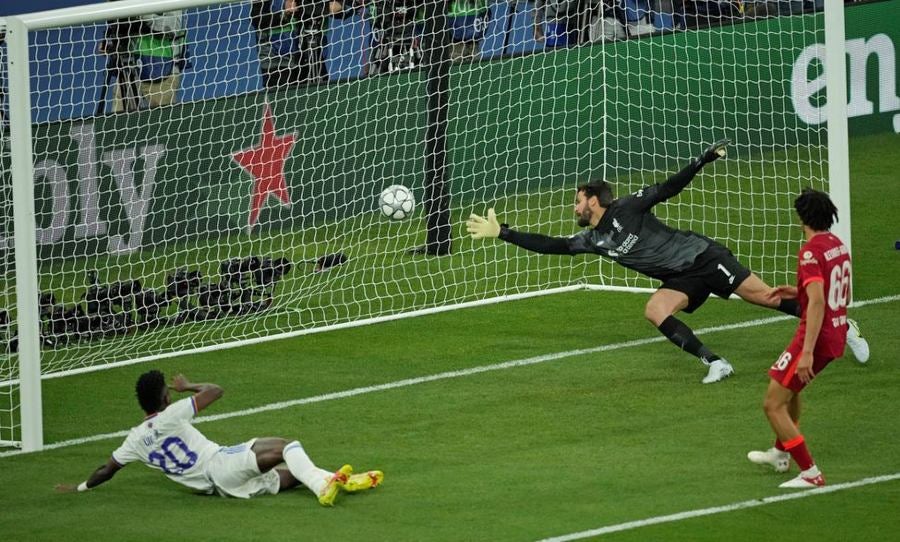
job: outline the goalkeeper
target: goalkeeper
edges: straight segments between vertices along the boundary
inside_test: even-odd
[[[719,382],[734,373],[732,366],[702,343],[685,323],[674,316],[680,311],[691,313],[701,306],[712,293],[725,299],[734,293],[751,303],[775,309],[799,318],[800,307],[796,300],[771,297],[772,289],[738,261],[727,247],[705,236],[693,232],[673,229],[662,222],[651,212],[655,205],[678,195],[705,165],[725,156],[728,140],[720,140],[707,148],[701,155],[663,183],[644,187],[633,194],[616,199],[609,182],[593,181],[578,187],[575,208],[579,226],[588,228],[568,238],[521,232],[499,223],[493,209],[489,209],[486,218],[472,214],[465,224],[473,239],[498,238],[531,251],[546,254],[575,254],[592,253],[607,257],[626,267],[663,282],[646,304],[644,316],[674,344],[696,357],[709,368],[703,383]],[[848,343],[861,363],[868,359],[868,346],[851,325]]]

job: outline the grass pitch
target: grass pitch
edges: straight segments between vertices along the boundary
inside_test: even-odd
[[[264,435],[298,437],[317,464],[333,469],[348,461],[358,469],[379,468],[387,473],[384,486],[361,495],[342,495],[333,509],[325,509],[305,490],[245,501],[195,496],[141,465],[129,466],[104,486],[85,494],[54,494],[55,482],[80,482],[117,447],[122,437],[102,438],[39,453],[0,458],[0,535],[5,540],[128,540],[154,538],[309,540],[535,540],[670,514],[783,494],[776,486],[787,478],[748,463],[744,453],[769,446],[773,437],[761,410],[767,369],[793,334],[794,322],[785,319],[758,325],[747,324],[776,314],[735,301],[713,300],[685,321],[698,330],[733,324],[735,329],[705,331],[701,338],[735,365],[736,375],[720,385],[701,386],[702,366],[667,343],[642,319],[643,294],[574,292],[160,361],[152,366],[224,385],[227,394],[205,413],[238,415],[197,425],[213,441],[229,444]],[[872,346],[871,363],[861,367],[847,358],[832,365],[805,393],[803,432],[830,485],[900,472],[900,419],[895,415],[900,376],[896,360],[900,347],[900,299],[852,308]],[[894,481],[823,495],[604,535],[611,540],[755,540],[775,537],[802,540],[890,539],[900,528],[900,482]],[[893,248],[900,226],[894,207],[900,196],[894,165],[900,137],[891,135],[852,140],[855,300],[900,295],[900,253]],[[44,382],[45,441],[52,443],[121,431],[142,419],[132,393],[135,377],[151,366],[138,365]],[[450,372],[445,378],[329,399],[328,394]],[[243,409],[311,397],[305,404],[241,415]],[[514,360],[529,360],[527,365],[496,367]]]

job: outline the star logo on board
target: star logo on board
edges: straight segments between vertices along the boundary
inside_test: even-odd
[[[270,105],[266,103],[264,109],[261,138],[256,146],[233,153],[232,159],[253,177],[248,223],[248,233],[256,225],[261,210],[270,195],[279,200],[283,206],[290,207],[291,202],[284,174],[285,162],[294,146],[296,134],[277,136],[275,132],[275,125]]]

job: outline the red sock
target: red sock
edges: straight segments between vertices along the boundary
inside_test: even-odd
[[[799,465],[800,469],[805,471],[813,466],[814,462],[808,450],[803,436],[801,435],[783,443],[784,448],[789,452],[794,460]]]
[[[774,446],[777,450],[782,451],[787,451],[784,445],[776,436],[776,438]],[[795,421],[796,426],[799,431],[799,423]]]

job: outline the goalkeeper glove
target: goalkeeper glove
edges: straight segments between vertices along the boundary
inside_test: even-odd
[[[711,145],[697,158],[697,162],[702,165],[713,162],[719,158],[726,156],[726,147],[731,141],[727,139],[722,139],[717,141]]]
[[[488,209],[486,218],[480,216],[473,213],[466,222],[467,231],[473,239],[494,238],[498,237],[501,229],[496,216],[494,208]]]

